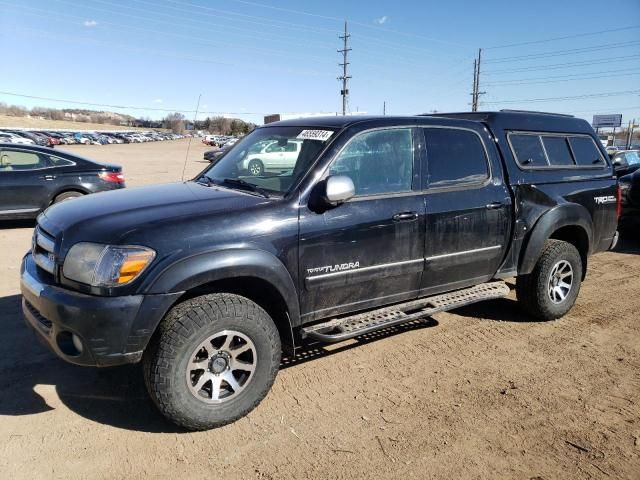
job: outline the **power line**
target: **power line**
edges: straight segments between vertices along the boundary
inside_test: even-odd
[[[626,90],[628,91],[609,92],[579,95],[575,96],[553,97],[529,99],[495,101],[489,102],[485,102],[485,104],[502,104],[525,103],[543,102],[552,101],[562,101],[592,98],[600,98],[627,95],[632,95],[640,93],[640,90]]]
[[[534,44],[545,43],[561,40],[597,35],[607,33],[623,31],[640,28],[640,25],[631,25],[633,26],[622,27],[611,29],[577,34],[530,41],[486,47],[485,50],[494,49],[498,49],[521,46]]]
[[[210,60],[202,57],[175,53],[164,50],[154,50],[145,48],[135,47],[129,45],[97,40],[92,38],[84,37],[76,37],[61,35],[56,35],[46,34],[36,29],[14,29],[8,28],[0,31],[0,36],[5,36],[9,32],[46,38],[54,39],[83,44],[92,44],[113,47],[124,50],[128,53],[134,52],[141,53],[145,53],[160,56],[190,60],[201,64],[204,63],[230,67],[244,67],[249,66],[254,70],[277,71],[279,74],[285,72],[298,75],[313,76],[325,76],[330,74],[323,74],[318,72],[297,70],[286,67],[275,67],[271,65],[252,63],[229,63]]]
[[[137,26],[120,24],[101,20],[100,25],[108,25],[117,28],[121,28],[173,36],[174,37],[198,41],[206,45],[217,46],[225,45],[248,50],[255,50],[279,56],[288,57],[295,55],[307,58],[311,56],[323,60],[326,58],[317,55],[313,55],[307,52],[303,54],[294,53],[284,50],[268,49],[242,45],[221,41],[214,43],[207,39],[190,35],[183,35],[173,32],[165,32]],[[146,16],[144,17],[123,12],[103,9],[89,6],[92,8],[102,12],[108,12],[138,20],[144,20],[175,27],[175,21],[168,21]],[[50,18],[48,15],[42,14],[40,9],[33,8],[14,5],[9,5],[15,8],[24,8],[34,10],[37,12],[29,12],[30,15],[39,16],[45,18]],[[413,58],[394,56],[384,57],[394,61],[413,61]],[[86,17],[57,13],[57,17],[63,17],[74,18],[82,22]],[[179,18],[182,21],[203,23],[208,26],[215,25],[208,22],[200,22],[196,20]],[[255,31],[233,26],[225,25],[223,26],[242,31]],[[152,12],[156,15],[161,15],[166,16],[175,20],[175,16],[158,12]],[[282,38],[286,38],[286,44],[291,45],[293,37],[281,36]],[[196,27],[189,26],[190,29],[198,29],[209,32],[210,28]],[[93,0],[104,4],[117,6],[116,4],[102,0]],[[140,8],[128,6],[121,7],[137,10],[148,11]],[[55,0],[61,3],[72,5],[73,3],[63,0]],[[151,5],[156,5],[142,0],[133,0],[135,1]],[[378,67],[378,64],[370,64],[362,63],[361,65]],[[373,52],[372,50],[371,54],[380,57],[380,52]],[[272,41],[285,42],[285,40],[277,40],[269,39]],[[167,7],[179,10],[181,10],[174,7]],[[318,43],[313,46],[321,46]],[[252,36],[256,39],[261,37]],[[400,46],[402,44],[393,44]],[[322,45],[330,45],[327,43]]]
[[[498,85],[515,82],[526,81],[532,81],[554,79],[572,78],[581,77],[585,75],[594,75],[607,74],[612,73],[612,70],[608,70],[604,71],[601,71],[594,72],[586,72],[575,74],[565,74],[561,75],[530,77],[528,78],[499,81],[487,83],[487,85]],[[632,67],[634,68],[620,69],[616,69],[615,72],[616,74],[620,72],[634,72],[638,70],[638,67]]]
[[[313,57],[322,60],[329,60],[329,58],[310,54],[294,53],[286,50],[276,49],[271,49],[249,46],[239,45],[235,43],[224,42],[219,42],[213,43],[208,39],[191,35],[184,35],[177,33],[151,29],[132,25],[126,25],[114,23],[106,21],[101,21],[101,25],[108,25],[113,27],[133,30],[150,33],[154,33],[164,36],[172,36],[178,38],[182,38],[191,41],[196,41],[206,45],[217,47],[223,45],[232,46],[239,49],[260,51],[264,53],[290,58],[292,56],[298,56],[306,58]],[[63,14],[55,14],[58,16],[72,18],[84,21],[85,17]],[[150,19],[153,21],[169,25],[176,25],[173,23],[155,19]],[[50,18],[46,15],[29,12],[29,14],[46,18]],[[142,17],[128,15],[137,19],[149,20]],[[216,63],[226,65],[233,65],[229,63],[215,62]],[[4,4],[0,1],[0,5]]]
[[[100,23],[117,27],[157,33],[164,36],[168,35],[170,36],[192,40],[196,39],[203,42],[206,42],[213,46],[227,46],[249,50],[262,51],[266,53],[289,56],[292,55],[298,55],[287,50],[281,50],[239,45],[236,43],[221,41],[212,44],[209,39],[199,38],[188,35],[183,35],[173,32],[153,30],[137,26],[116,24],[106,21]],[[151,18],[147,16],[132,15],[127,13],[105,9],[97,7],[84,5],[85,7],[99,11],[127,17],[146,22],[151,21],[175,27],[175,22],[168,21]],[[73,2],[62,0],[54,0],[60,3],[76,6]],[[326,58],[315,55],[301,54],[298,56],[310,56],[321,59]],[[241,30],[247,30],[237,27],[230,26],[229,28],[233,28]],[[188,20],[193,22],[196,20]],[[175,17],[172,17],[175,21]]]
[[[526,85],[557,83],[572,81],[606,78],[615,78],[627,76],[631,76],[640,74],[640,71],[629,73],[622,73],[618,72],[600,75],[582,76],[572,76],[572,78],[564,78],[553,80],[525,81],[516,80],[512,81],[508,81],[487,83],[486,85],[495,86]]]
[[[280,23],[284,25],[294,26],[299,30],[303,28],[306,30],[311,29],[320,32],[320,31],[333,33],[335,30],[330,28],[318,27],[316,26],[312,27],[298,23],[288,22],[267,17],[251,15],[225,10],[217,9],[206,6],[185,2],[180,2],[173,0],[163,0],[166,2],[178,5],[182,5],[207,11],[218,12],[222,12],[226,14],[259,20],[266,20],[273,22]],[[140,0],[133,0],[142,3],[146,3],[157,7],[157,4]],[[202,15],[215,17],[218,18],[219,14],[206,14],[202,13]],[[178,9],[183,11],[185,9]]]
[[[443,40],[437,38],[427,37],[413,33],[378,27],[363,23],[350,20],[351,24],[366,28],[373,29],[378,31],[397,34],[410,37],[417,38],[464,48],[469,48],[469,46]],[[247,0],[230,0],[235,2],[284,12],[291,13],[329,20],[336,21],[343,21],[341,18],[323,15],[305,11],[297,10],[270,5]]]
[[[221,115],[225,114],[230,115],[264,115],[268,112],[254,112],[204,111],[177,109],[171,109],[152,107],[135,106],[127,105],[105,104],[98,103],[77,101],[73,100],[47,97],[15,93],[16,92],[0,91],[0,95],[4,95],[17,97],[65,103],[75,105],[79,105],[117,109],[136,110],[142,110],[166,112],[189,113],[197,113],[213,115]]]
[[[487,60],[486,63],[499,63],[531,60],[541,58],[570,55],[588,52],[608,49],[614,47],[623,47],[632,46],[640,44],[640,41],[631,41],[625,42],[607,44],[566,50],[562,50],[517,56],[503,57]]]
[[[609,111],[625,111],[636,110],[636,109],[640,110],[640,105],[636,105],[638,106],[626,107],[607,107],[608,112]],[[572,114],[581,113],[585,113],[602,112],[603,108],[598,108],[600,109],[587,110],[583,110],[575,111],[575,110],[564,112],[557,112],[559,113]]]
[[[577,66],[587,66],[605,63],[610,63],[622,61],[627,61],[630,59],[640,57],[640,55],[629,55],[625,56],[611,57],[592,61],[568,62],[557,64],[538,65],[536,66],[524,67],[515,69],[497,70],[493,70],[485,75],[491,75],[501,73],[511,73],[527,71],[531,71],[555,69]]]

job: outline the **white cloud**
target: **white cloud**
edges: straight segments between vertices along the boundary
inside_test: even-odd
[[[388,15],[387,17],[386,15],[379,18],[374,19],[374,23],[378,25],[383,25],[388,19]]]
[[[153,100],[153,103],[159,104],[163,103],[163,99],[161,98],[157,98]]]
[[[97,26],[97,21],[93,20],[85,20],[83,23],[84,26],[89,28]]]

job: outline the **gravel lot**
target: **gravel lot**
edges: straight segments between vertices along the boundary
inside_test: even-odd
[[[331,347],[303,352],[298,358],[285,361],[271,393],[254,412],[234,424],[211,432],[183,433],[162,419],[147,398],[137,366],[105,370],[87,369],[62,363],[38,344],[22,322],[19,310],[19,261],[29,246],[33,223],[0,224],[0,319],[3,325],[0,348],[0,478],[30,478],[208,478],[397,478],[640,479],[640,240],[624,237],[618,250],[593,257],[577,304],[569,316],[551,323],[536,323],[519,311],[513,297],[466,307],[431,319]],[[181,179],[188,140],[144,144],[64,147],[95,159],[123,165],[128,187]],[[206,147],[194,139],[185,169],[189,178],[208,164],[200,159]]]

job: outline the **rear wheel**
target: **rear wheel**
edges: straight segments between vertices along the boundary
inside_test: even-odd
[[[77,198],[83,196],[84,194],[80,192],[76,191],[70,191],[68,192],[64,192],[56,196],[53,202],[54,203],[58,203],[75,198]]]
[[[259,176],[263,175],[264,171],[264,167],[263,163],[259,160],[258,159],[254,159],[250,161],[248,165],[248,169],[249,173],[253,176]]]
[[[570,243],[558,240],[548,240],[531,274],[519,276],[516,281],[516,295],[526,312],[542,320],[551,320],[559,318],[568,312],[574,304],[580,290],[582,275],[582,261],[578,250]]]
[[[255,303],[243,297],[229,294],[211,294],[188,300],[172,309],[161,324],[143,358],[146,384],[151,398],[162,413],[174,423],[191,430],[204,430],[221,426],[232,422],[250,412],[266,396],[272,385],[279,367],[281,352],[280,338],[275,324],[265,311]]]

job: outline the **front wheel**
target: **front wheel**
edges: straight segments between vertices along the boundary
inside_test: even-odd
[[[263,175],[264,171],[264,166],[262,162],[260,160],[256,159],[252,159],[249,163],[248,165],[248,169],[249,173],[253,176],[259,176]]]
[[[160,411],[174,423],[190,430],[203,430],[219,427],[232,422],[247,414],[260,403],[269,391],[278,372],[281,355],[281,346],[278,331],[273,321],[261,307],[244,297],[228,294],[210,294],[185,301],[172,309],[161,324],[143,358],[145,379],[149,394]]]
[[[531,274],[519,276],[516,280],[516,292],[517,298],[526,312],[541,320],[554,320],[566,314],[573,306],[577,298],[581,286],[582,274],[582,261],[578,250],[570,243],[558,240],[548,240]]]

